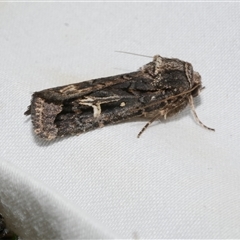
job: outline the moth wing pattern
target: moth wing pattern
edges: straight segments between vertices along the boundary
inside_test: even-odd
[[[161,116],[168,117],[173,115],[187,106],[191,98],[197,96],[202,88],[201,79],[200,75],[196,72],[194,72],[191,64],[174,58],[172,59],[166,58],[156,55],[151,62],[143,66],[139,71],[103,78],[96,79],[44,90],[33,93],[31,104],[25,114],[31,116],[35,133],[40,137],[49,140],[67,135],[75,135],[111,124],[138,117],[151,118],[149,122],[140,133],[155,119]]]

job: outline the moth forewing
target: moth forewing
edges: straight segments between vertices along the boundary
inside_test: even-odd
[[[175,114],[183,109],[189,104],[193,110],[195,118],[200,125],[207,127],[201,123],[196,114],[193,103],[193,97],[197,96],[202,88],[200,75],[196,72],[194,72],[191,64],[177,59],[164,58],[156,54],[151,62],[142,67],[139,71],[103,78],[96,79],[54,88],[44,90],[33,94],[31,104],[25,114],[31,116],[35,133],[40,137],[49,140],[67,135],[75,135],[111,124],[138,117],[149,118],[150,120],[141,131],[138,136],[146,129],[148,125],[156,119],[162,116],[166,118]]]

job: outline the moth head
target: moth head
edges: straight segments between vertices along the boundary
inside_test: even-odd
[[[195,97],[199,95],[201,90],[202,90],[202,84],[201,77],[199,73],[194,71],[193,74],[193,87],[192,85],[193,90],[191,94],[192,94],[193,97]]]

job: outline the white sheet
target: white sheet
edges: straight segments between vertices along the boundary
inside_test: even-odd
[[[239,118],[240,114],[239,100],[240,78],[239,70],[240,48],[240,7],[239,3],[0,3],[0,97],[1,146],[0,157],[0,211],[5,217],[10,227],[24,239],[38,239],[133,238],[240,238],[240,156],[239,152],[240,136]],[[175,57],[191,62],[195,70],[201,74],[203,83],[206,88],[199,98],[195,99],[197,113],[205,124],[216,129],[215,133],[203,129],[195,123],[188,108],[177,116],[165,122],[155,122],[138,140],[136,136],[146,122],[131,122],[110,126],[75,137],[65,138],[51,142],[42,141],[34,136],[30,119],[23,114],[30,102],[32,92],[43,89],[100,77],[134,71],[152,59],[116,53],[115,49],[148,55],[160,54],[165,57]]]

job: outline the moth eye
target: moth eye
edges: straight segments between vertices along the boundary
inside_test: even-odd
[[[202,87],[201,86],[201,85],[195,89],[191,92],[191,95],[194,97],[198,96],[200,92]]]

